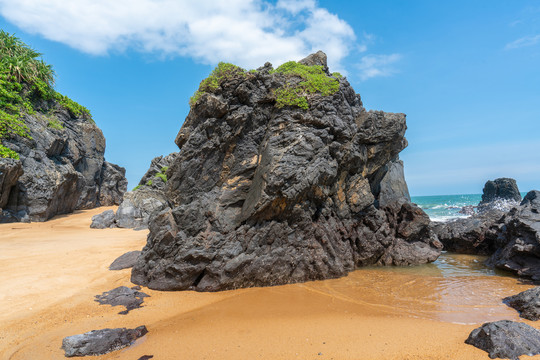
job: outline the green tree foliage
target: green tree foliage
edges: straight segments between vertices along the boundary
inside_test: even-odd
[[[90,112],[84,107],[65,96],[55,91],[53,87],[55,76],[54,70],[40,58],[42,54],[37,52],[13,35],[0,30],[0,139],[14,135],[24,136],[28,137],[28,129],[25,124],[23,114],[34,114],[34,104],[41,100],[54,100],[70,112],[72,116],[90,119]],[[7,157],[18,158],[17,154],[13,151],[0,144],[0,157]]]

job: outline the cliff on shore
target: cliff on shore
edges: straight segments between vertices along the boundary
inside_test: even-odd
[[[231,64],[220,64],[202,84],[191,100],[191,110],[175,140],[180,152],[166,171],[167,182],[163,190],[169,206],[150,217],[148,242],[132,272],[132,281],[155,289],[213,291],[242,287],[274,285],[343,276],[358,267],[369,265],[408,265],[433,261],[439,256],[442,246],[430,229],[428,216],[410,201],[398,153],[408,145],[404,137],[406,126],[404,114],[365,110],[361,100],[344,77],[328,70],[325,53],[319,52],[297,62],[288,62],[275,69],[268,63],[256,70],[246,71]]]
[[[77,209],[86,209],[99,206],[119,204],[126,189],[125,169],[104,160],[105,138],[94,122],[88,110],[67,97],[56,92],[53,87],[54,73],[51,67],[39,59],[40,55],[14,36],[1,31],[0,38],[0,118],[0,222],[33,221],[44,221],[56,215],[69,213]]]

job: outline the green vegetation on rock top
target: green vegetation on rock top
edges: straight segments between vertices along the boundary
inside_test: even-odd
[[[294,61],[290,61],[283,64],[276,69],[270,71],[270,73],[279,73],[285,76],[288,80],[286,84],[278,88],[274,92],[276,99],[276,107],[281,108],[287,106],[297,106],[305,110],[309,109],[309,100],[311,96],[316,95],[329,96],[335,94],[339,89],[339,81],[343,76],[336,72],[328,76],[321,65],[307,66]],[[252,74],[256,74],[258,70],[253,70],[247,71],[233,64],[220,62],[207,78],[201,81],[198,89],[191,98],[189,102],[191,106],[195,105],[204,93],[213,93],[227,80],[237,76],[245,77]],[[294,77],[301,78],[300,82],[289,81]]]
[[[23,114],[35,114],[35,105],[41,101],[54,100],[61,106],[69,111],[73,117],[83,117],[91,121],[89,110],[63,95],[55,91],[53,87],[55,74],[52,66],[47,64],[40,58],[42,54],[35,51],[15,36],[0,30],[0,140],[8,136],[16,135],[29,137],[27,128],[24,122]],[[18,154],[0,143],[0,157],[19,158]]]
[[[321,65],[314,65],[310,66],[301,64],[294,61],[290,61],[283,64],[276,69],[271,71],[271,73],[280,73],[288,77],[299,77],[304,80],[296,84],[289,83],[275,90],[276,100],[276,107],[281,108],[285,106],[297,106],[305,110],[309,108],[308,101],[311,94],[319,94],[323,96],[329,96],[335,94],[339,89],[339,78],[342,76],[338,73],[334,73],[332,77],[328,76]]]
[[[217,66],[206,79],[202,80],[200,84],[198,89],[190,99],[189,103],[193,106],[199,99],[203,93],[211,93],[215,92],[218,88],[225,80],[230,79],[238,75],[245,76],[246,72],[245,70],[233,64],[229,63],[220,62]]]

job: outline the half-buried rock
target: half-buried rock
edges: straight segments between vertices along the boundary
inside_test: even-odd
[[[516,295],[504,298],[503,301],[511,307],[519,311],[521,317],[530,320],[535,321],[540,319],[540,287],[537,287],[524,291]]]
[[[171,207],[150,217],[148,242],[132,271],[132,282],[161,290],[184,290],[213,291],[254,286],[266,286],[343,276],[358,267],[368,265],[409,265],[434,261],[439,256],[442,246],[430,229],[428,215],[411,203],[398,154],[408,144],[404,137],[406,128],[405,115],[366,110],[346,79],[337,73],[328,73],[325,53],[319,52],[299,62],[289,62],[275,69],[269,63],[255,71],[247,72],[231,64],[220,63],[191,99],[191,109],[175,141],[181,150],[168,169],[164,192]]]
[[[148,333],[147,329],[144,325],[133,329],[120,328],[95,330],[82,334],[65,337],[62,342],[62,348],[65,352],[66,357],[98,355],[102,355],[129,346],[137,339]]]
[[[469,344],[488,352],[490,358],[501,358],[506,359],[519,360],[519,356],[524,355],[534,356],[540,353],[540,331],[528,325],[521,323],[505,320],[495,322],[487,323],[472,331],[465,343]]]

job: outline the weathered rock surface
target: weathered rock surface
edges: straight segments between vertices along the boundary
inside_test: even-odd
[[[515,180],[507,178],[500,178],[493,181],[490,180],[485,183],[482,199],[478,206],[478,213],[474,213],[474,208],[471,216],[467,218],[462,218],[443,223],[433,223],[433,229],[444,246],[445,250],[453,252],[468,254],[489,255],[493,254],[498,248],[497,240],[501,228],[504,224],[504,215],[512,208],[520,204],[514,200],[517,196],[521,197]]]
[[[453,252],[471,254],[491,255],[487,262],[488,265],[504,270],[512,272],[521,277],[532,279],[536,283],[540,283],[540,191],[531,191],[524,197],[522,202],[512,207],[509,211],[504,209],[509,203],[504,199],[502,204],[498,198],[489,203],[485,203],[482,211],[468,218],[460,219],[445,223],[432,223],[433,230],[444,245],[445,249]],[[503,179],[505,184],[514,183],[508,179]],[[512,190],[505,193],[515,194],[516,191]],[[487,184],[496,182],[487,182],[485,188],[491,188]]]
[[[0,222],[13,221],[44,221],[58,214],[69,213],[77,209],[86,209],[104,205],[114,205],[119,203],[127,183],[124,177],[125,169],[104,161],[105,140],[100,129],[86,117],[77,118],[51,101],[43,111],[49,115],[39,112],[33,115],[25,115],[24,120],[29,130],[30,139],[16,135],[2,140],[5,145],[19,153],[22,174],[18,171],[16,184],[12,185],[12,177],[5,179],[0,177],[0,184],[3,213],[0,217]],[[57,122],[62,124],[63,128],[59,129],[47,127],[52,115]],[[0,168],[5,168],[6,159],[1,159]]]
[[[120,270],[133,267],[141,253],[141,251],[131,251],[122,255],[113,261],[109,267],[109,270]]]
[[[479,328],[473,330],[465,342],[478,348],[488,352],[490,358],[500,358],[518,360],[520,355],[527,355],[531,356],[540,354],[540,331],[526,324],[505,320],[495,322],[485,323]]]
[[[133,329],[120,328],[95,330],[82,334],[65,337],[62,342],[62,348],[65,352],[66,357],[98,355],[102,355],[131,345],[135,341],[149,332],[144,325]]]
[[[502,225],[504,212],[494,209],[490,209],[466,218],[462,218],[443,223],[437,222],[433,222],[433,229],[444,246],[445,250],[452,252],[464,254],[491,255],[496,251],[497,247],[496,241],[499,229]]]
[[[107,304],[113,306],[123,306],[127,309],[118,313],[124,315],[129,314],[129,311],[142,307],[143,302],[145,297],[150,297],[145,293],[138,290],[142,289],[138,286],[130,288],[125,286],[121,286],[114,289],[104,293],[100,295],[95,296],[95,301],[102,305]]]
[[[493,207],[507,207],[500,210],[509,210],[514,206],[518,205],[521,201],[521,196],[516,181],[510,178],[499,178],[492,181],[487,181],[484,187],[483,192],[482,199],[478,206],[479,213],[480,212]]]
[[[93,216],[92,218],[92,222],[90,226],[91,228],[100,229],[115,227],[115,214],[114,210],[108,210],[104,212]]]
[[[167,180],[167,171],[169,167],[179,154],[177,153],[172,153],[166,156],[160,156],[153,159],[148,170],[142,178],[137,186],[133,191],[125,193],[116,214],[113,213],[113,219],[111,224],[109,210],[93,217],[91,227],[96,228],[118,227],[123,228],[132,228],[136,230],[146,229],[151,215],[169,207],[169,202],[164,192],[165,187]]]
[[[149,168],[143,176],[140,181],[138,185],[141,186],[149,186],[154,189],[164,190],[166,184],[161,177],[157,176],[159,174],[165,174],[178,155],[180,153],[172,153],[165,156],[161,156],[157,157],[152,160]],[[148,183],[151,182],[151,184]]]
[[[125,194],[124,198],[117,211],[115,217],[117,227],[126,228],[143,229],[147,228],[148,220],[151,214],[155,212],[158,212],[168,207],[168,201],[163,192],[152,188],[143,187]]]
[[[11,190],[17,183],[18,178],[22,175],[23,172],[21,162],[18,160],[7,158],[0,158],[0,209],[3,209],[8,203],[9,197]]]
[[[540,191],[530,191],[523,199],[519,207],[513,209],[503,218],[504,226],[500,227],[497,239],[497,250],[488,261],[489,264],[501,269],[513,272],[518,275],[523,277],[530,278],[535,282],[540,282]]]
[[[540,287],[536,287],[531,289],[524,291],[516,295],[504,298],[503,300],[506,304],[515,309],[519,312],[521,317],[529,320],[535,321],[540,319]]]
[[[343,77],[338,92],[331,96],[311,95],[309,111],[294,107],[275,108],[275,91],[280,86],[299,79],[279,73],[270,73],[271,65],[267,64],[256,72],[228,78],[212,93],[204,93],[194,105],[175,140],[181,151],[167,171],[168,179],[165,192],[171,206],[150,218],[148,242],[132,271],[132,281],[156,289],[213,291],[252,286],[264,286],[343,276],[357,267],[365,265],[407,265],[433,261],[440,255],[441,245],[430,229],[427,214],[409,202],[398,153],[407,145],[404,135],[406,129],[405,115],[365,110],[359,97]],[[326,55],[319,53],[303,61],[326,66]]]

